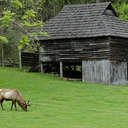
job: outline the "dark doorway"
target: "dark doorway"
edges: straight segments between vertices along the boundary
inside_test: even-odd
[[[69,78],[73,78],[76,79],[74,78],[78,79],[82,79],[82,62],[63,62],[63,76]]]

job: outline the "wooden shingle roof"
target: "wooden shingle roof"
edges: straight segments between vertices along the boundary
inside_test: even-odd
[[[106,36],[110,36],[123,37],[128,38],[128,24],[124,22],[120,19],[117,16],[113,8],[112,7],[110,2],[106,2],[104,3],[96,3],[90,4],[74,5],[70,5],[64,6],[64,7],[60,13],[55,17],[54,18],[47,21],[44,25],[44,31],[46,31],[49,35],[49,37],[46,37],[43,39],[48,40],[55,39],[80,38],[95,37]],[[106,13],[107,11],[105,10],[111,11],[111,13]]]

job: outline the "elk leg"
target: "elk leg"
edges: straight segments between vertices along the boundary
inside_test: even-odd
[[[14,105],[15,107],[15,111],[17,111],[16,102],[15,100]]]
[[[0,101],[0,102],[2,110],[4,110],[3,105],[3,100]]]
[[[11,111],[12,111],[13,106],[14,102],[12,100]]]

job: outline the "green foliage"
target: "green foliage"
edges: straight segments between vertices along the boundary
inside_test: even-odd
[[[38,30],[41,31],[43,26],[43,22],[40,20],[36,18],[38,13],[38,9],[37,11],[34,5],[35,1],[33,0],[22,0],[24,1],[17,0],[6,0],[6,2],[8,1],[9,4],[4,8],[1,14],[0,21],[0,28],[4,29],[0,32],[4,32],[2,33],[0,33],[0,35],[8,36],[8,33],[10,29],[13,31],[15,31],[16,36],[19,38],[19,42],[18,40],[14,41],[16,42],[18,41],[19,43],[18,46],[19,44],[18,48],[23,49],[21,48],[29,44],[31,35],[30,32],[33,29],[38,27]],[[26,3],[28,3],[27,2],[33,5],[32,6],[28,8]],[[36,31],[33,33],[37,33]],[[18,30],[19,32],[16,31]],[[5,33],[6,30],[6,35]]]
[[[22,23],[21,24],[24,28],[28,28],[29,31],[29,27],[31,29],[38,27],[38,28],[43,26],[43,22],[41,21],[33,22],[33,23],[26,21],[25,21]],[[40,29],[39,28],[39,30],[40,30]]]
[[[113,4],[114,7],[117,13],[120,17],[122,19],[125,21],[128,21],[128,4],[125,2],[120,2],[122,3]]]
[[[23,18],[21,19],[26,20],[32,17],[36,17],[35,13],[36,15],[36,12],[32,9],[30,10],[28,10],[24,13],[26,14],[21,17]]]
[[[8,39],[6,37],[2,36],[0,36],[0,43],[8,43]]]
[[[21,4],[20,0],[11,0],[12,7],[15,9],[18,9],[23,7],[22,2]]]
[[[30,36],[33,38],[37,38],[37,33],[35,32],[33,32],[33,34],[32,32]],[[38,40],[39,39],[37,39],[37,40]]]
[[[25,45],[29,45],[29,44],[30,41],[26,35],[22,35],[20,40],[20,44],[18,46],[19,49],[23,49],[21,48]]]
[[[14,21],[13,16],[16,14],[14,13],[13,13],[9,10],[10,11],[6,10],[8,11],[3,11],[3,17],[0,17],[0,28],[5,28],[10,26],[10,23]]]
[[[47,32],[39,32],[39,35],[43,37],[49,36]]]
[[[9,43],[4,44],[4,53],[5,63],[8,64],[18,64],[18,50],[17,45],[19,42],[19,38],[21,37],[16,36],[16,32],[10,29],[8,33],[8,38],[7,36],[8,42]]]

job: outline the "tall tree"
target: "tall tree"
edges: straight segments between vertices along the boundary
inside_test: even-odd
[[[4,65],[4,48],[3,48],[5,43],[8,43],[8,41],[6,37],[2,36],[0,36],[0,40],[1,50],[1,63],[3,67]]]
[[[35,41],[34,40],[38,40],[38,35],[45,36],[48,35],[44,32],[42,32],[43,24],[43,22],[39,19],[37,15],[38,13],[35,9],[33,5],[35,1],[33,0],[21,0],[23,1],[17,0],[5,0],[6,3],[7,1],[7,5],[1,10],[0,19],[0,26],[1,30],[0,31],[0,35],[2,39],[8,39],[8,34],[10,30],[14,32],[17,38],[17,40],[15,41],[17,44],[19,51],[25,46],[31,45],[30,44],[30,38],[31,39],[33,39],[31,42]],[[31,32],[31,30],[35,30],[35,28],[37,29],[38,27],[38,34],[37,33],[36,31]],[[28,5],[29,1],[32,6],[31,8],[29,4]],[[20,55],[20,52],[19,53]],[[21,65],[20,66],[21,68]]]

